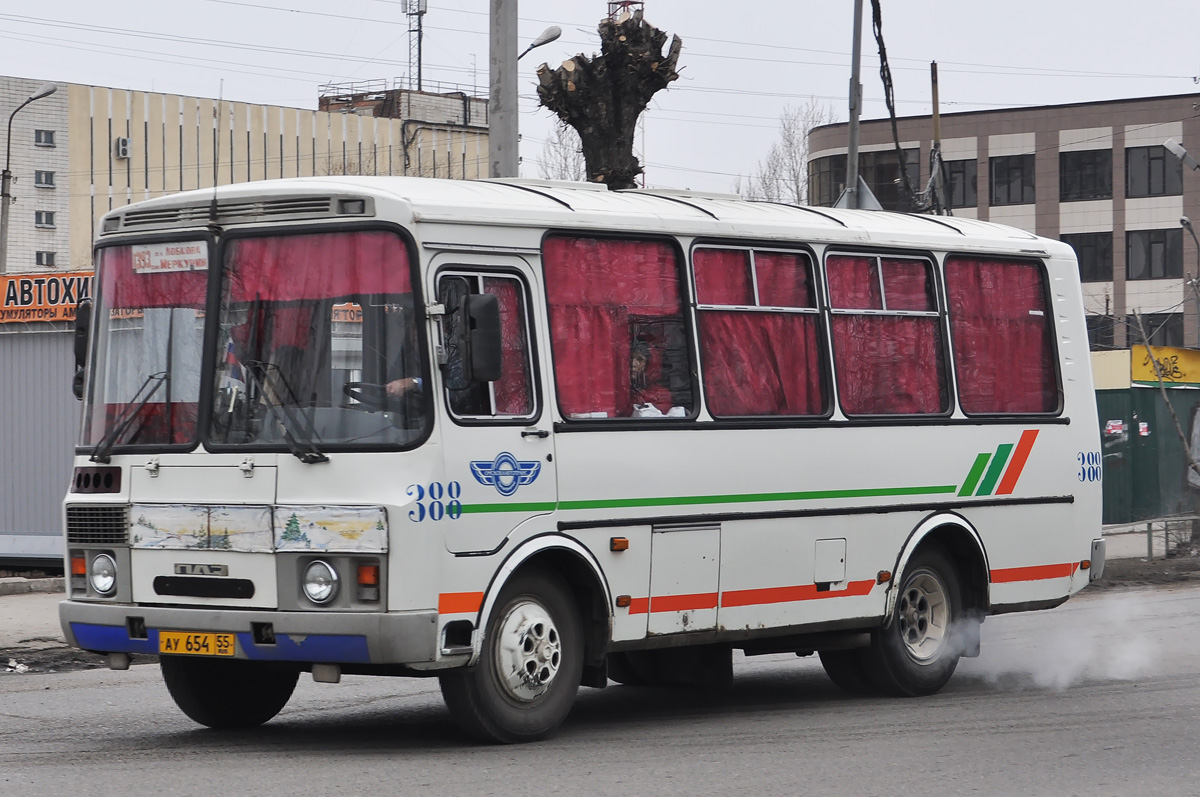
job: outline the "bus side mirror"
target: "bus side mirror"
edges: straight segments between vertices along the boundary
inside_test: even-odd
[[[80,301],[77,306],[74,327],[74,348],[75,370],[72,382],[72,391],[77,400],[82,400],[84,387],[84,379],[89,341],[90,325],[92,314],[92,301],[89,297]]]
[[[467,378],[474,382],[496,382],[501,376],[501,333],[499,299],[493,294],[473,294],[465,297],[462,309],[465,322],[467,357]]]

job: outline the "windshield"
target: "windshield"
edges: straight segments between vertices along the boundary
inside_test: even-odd
[[[232,239],[225,248],[212,413],[209,435],[212,442],[225,445],[284,446],[306,461],[322,461],[322,451],[331,447],[406,446],[422,439],[428,423],[425,410],[426,385],[422,370],[408,253],[401,238],[389,232],[357,231]]]
[[[133,445],[186,445],[195,441],[199,397],[208,256],[208,242],[194,241],[106,247],[97,252],[96,340],[92,363],[93,380],[84,410],[81,445],[99,448]]]

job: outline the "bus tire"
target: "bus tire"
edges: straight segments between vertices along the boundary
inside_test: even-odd
[[[475,666],[439,676],[443,698],[453,718],[468,735],[487,743],[512,743],[534,741],[547,737],[561,725],[572,707],[583,673],[583,626],[574,596],[561,578],[554,573],[532,569],[516,575],[503,586],[485,632],[480,658]]]
[[[910,560],[903,575],[892,616],[887,627],[873,633],[871,645],[864,653],[867,674],[880,692],[897,696],[920,696],[934,694],[945,686],[954,672],[961,654],[961,645],[956,629],[965,619],[959,581],[955,567],[941,549],[927,548],[916,553]]]
[[[849,650],[824,650],[818,652],[821,663],[830,680],[839,688],[852,695],[867,695],[877,691],[868,673],[863,650],[859,649]]]
[[[189,718],[202,725],[216,729],[232,729],[256,727],[273,718],[288,702],[298,681],[299,671],[297,667],[272,663],[240,660],[219,660],[165,655],[160,657],[161,671],[168,690],[175,703]]]

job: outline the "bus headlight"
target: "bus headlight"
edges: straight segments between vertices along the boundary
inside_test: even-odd
[[[117,567],[113,558],[107,554],[98,554],[92,559],[89,570],[90,582],[93,589],[96,593],[105,596],[111,595],[115,591],[117,580]]]
[[[310,563],[305,570],[303,581],[303,589],[307,598],[315,604],[322,605],[331,601],[336,597],[338,589],[338,577],[334,568],[328,562],[317,560]]]

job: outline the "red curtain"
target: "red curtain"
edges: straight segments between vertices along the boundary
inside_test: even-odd
[[[393,233],[378,231],[340,232],[240,239],[231,242],[226,255],[228,267],[226,276],[231,302],[242,302],[257,299],[274,302],[334,298],[374,294],[404,294],[412,291],[407,250],[402,239]]]
[[[753,306],[755,302],[750,274],[749,252],[745,250],[697,249],[691,255],[695,274],[698,304],[709,305]]]
[[[500,415],[524,416],[532,413],[533,403],[529,374],[524,315],[517,283],[512,279],[485,277],[483,281],[483,292],[497,296],[500,306],[501,334],[501,377],[493,385],[496,413]]]
[[[604,413],[607,418],[632,416],[634,403],[651,402],[664,413],[677,402],[690,403],[686,358],[686,341],[681,338],[682,311],[675,251],[668,243],[571,237],[550,237],[544,242],[543,259],[559,406],[567,417]]]
[[[132,247],[126,246],[101,248],[98,269],[100,275],[101,293],[100,301],[110,310],[146,309],[168,307],[187,307],[199,309],[205,307],[207,271],[134,272],[132,260]]]
[[[926,261],[912,260],[894,260],[882,259],[885,302],[888,310],[935,311],[936,306],[931,289],[931,282],[929,278],[929,267]]]
[[[808,257],[794,253],[770,252],[756,251],[754,257],[760,306],[807,308],[816,308]]]
[[[947,409],[947,393],[939,321],[937,317],[874,316],[834,314],[832,324],[839,399],[846,415],[935,414]]]
[[[839,399],[846,415],[935,414],[948,409],[948,395],[939,318],[835,313],[831,319]],[[880,293],[879,266],[873,257],[830,256],[826,263],[833,309],[883,309],[885,301],[888,310],[935,310],[929,268],[925,262],[910,260],[883,260],[884,293]]]
[[[963,411],[969,414],[1054,412],[1058,407],[1057,378],[1052,345],[1052,328],[1046,305],[1043,275],[1039,265],[1026,262],[963,258],[949,258],[945,266],[948,306],[954,345],[959,397]]]
[[[826,271],[832,307],[842,309],[883,309],[876,262],[875,258],[842,256],[831,256],[826,259]]]
[[[818,343],[816,314],[775,313],[705,310],[697,314],[707,403],[711,413],[717,417],[775,415],[798,416],[821,414],[825,408],[821,377],[822,357]]]

